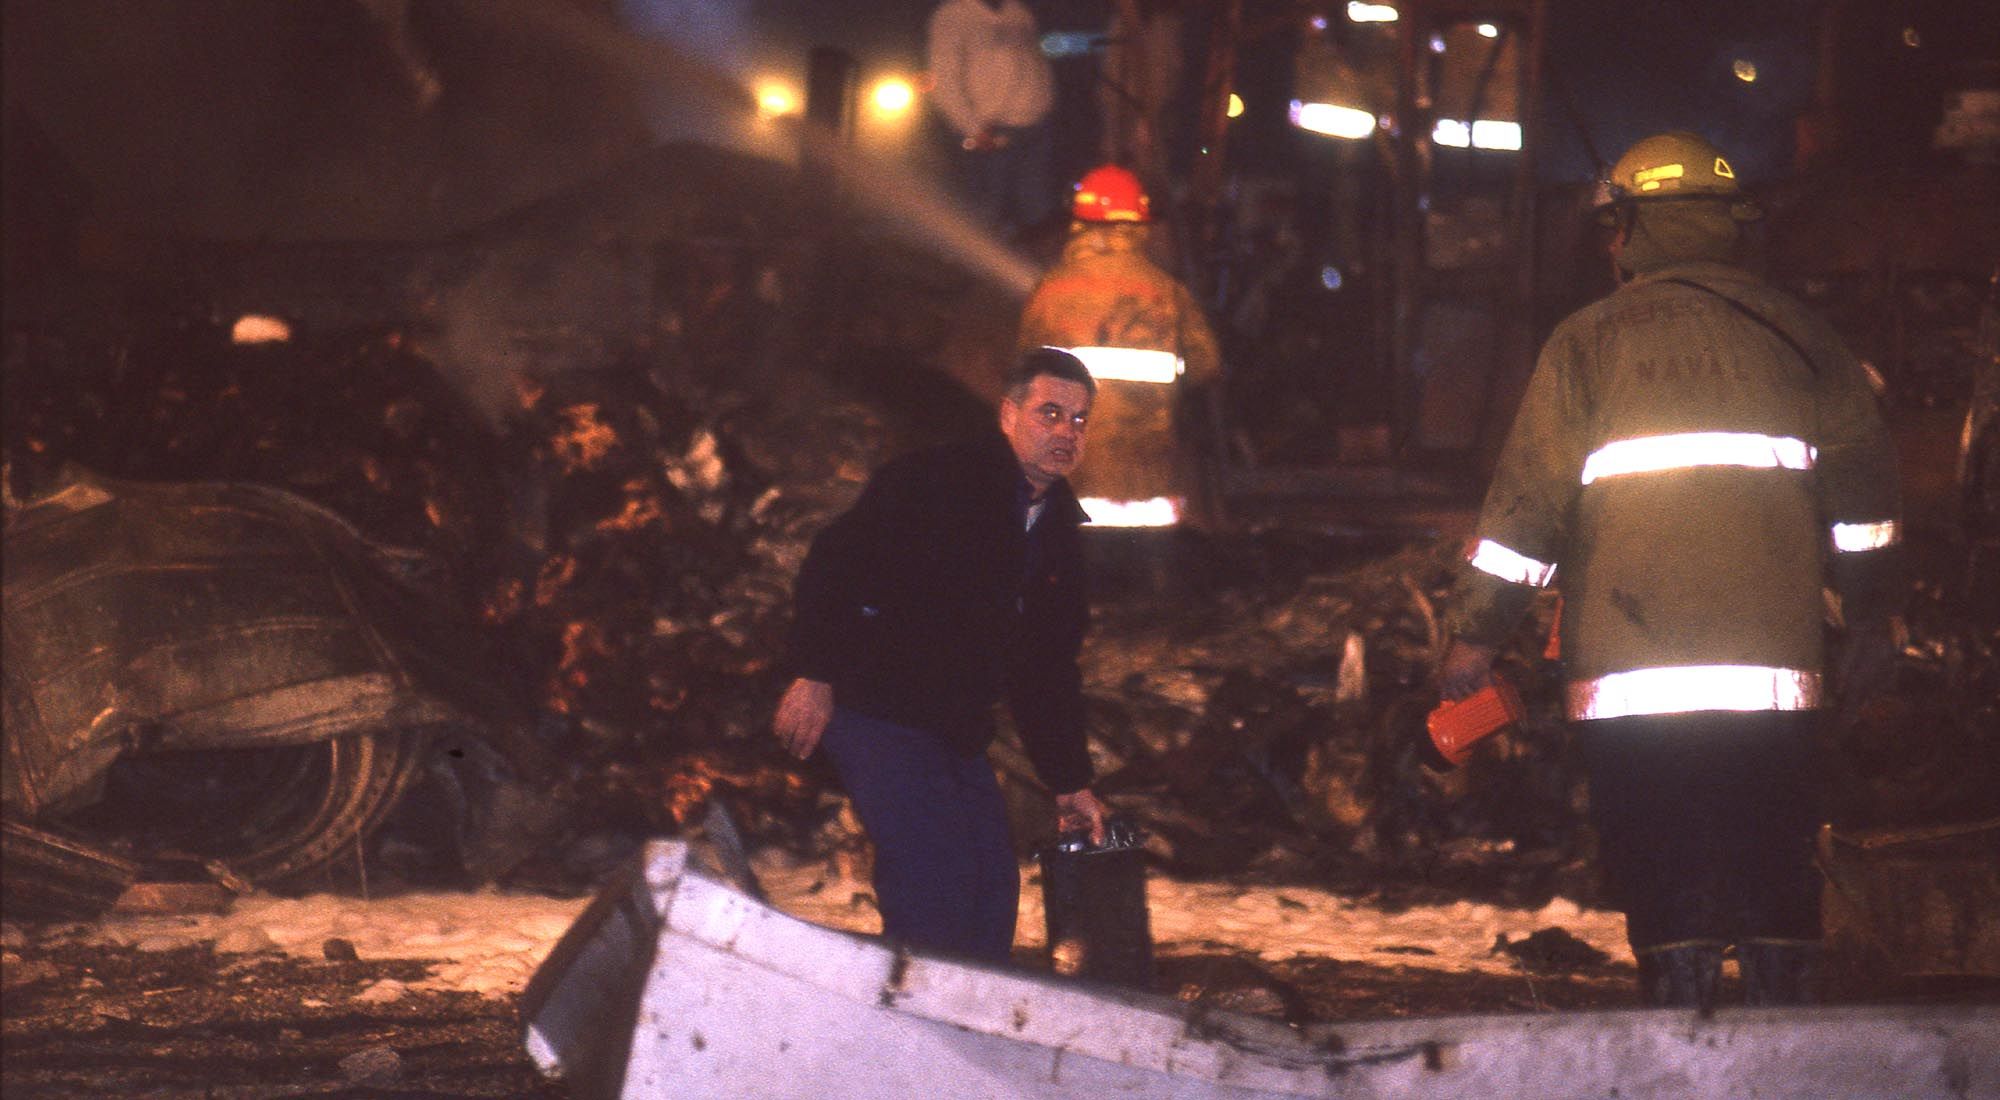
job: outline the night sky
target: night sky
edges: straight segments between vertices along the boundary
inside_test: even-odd
[[[1550,180],[1581,180],[1591,176],[1590,144],[1607,160],[1643,136],[1671,129],[1699,129],[1732,153],[1749,181],[1767,180],[1790,169],[1797,115],[1814,100],[1817,14],[1830,0],[1550,0],[1547,55],[1553,78],[1545,93],[1542,173]],[[1946,87],[1979,58],[2000,58],[2000,18],[1987,0],[1880,0],[1869,5],[1845,4],[1840,93],[1855,135],[1890,143],[1926,140]],[[921,59],[923,21],[934,5],[928,0],[737,0],[755,34],[779,57],[812,43],[838,44],[864,58]],[[1110,5],[1102,0],[1042,0],[1032,4],[1047,29],[1095,29]],[[1755,65],[1757,80],[1746,83],[1734,73],[1739,59]],[[1247,0],[1246,14],[1278,6]],[[629,4],[671,4],[675,0],[622,0]],[[1905,29],[1915,30],[1916,46],[1905,43]]]
[[[1786,168],[1792,150],[1794,117],[1812,101],[1814,70],[1811,0],[1684,0],[1674,3],[1610,3],[1566,0],[1552,4],[1547,46],[1552,77],[1545,101],[1544,174],[1561,179],[1583,178],[1591,168],[1584,141],[1562,98],[1566,91],[1599,156],[1608,160],[1648,134],[1677,129],[1700,131],[1732,155],[1747,180],[1765,178]],[[1747,84],[1733,73],[1738,59],[1754,63],[1757,81]]]
[[[785,73],[801,84],[808,48],[824,43],[852,51],[863,79],[921,70],[923,27],[935,0],[592,0],[547,5],[596,22],[604,37],[671,42],[679,62],[654,59],[641,96],[619,83],[631,74],[592,49],[521,25],[498,0],[422,0],[412,6],[409,33],[435,66],[448,92],[433,111],[413,107],[407,84],[361,4],[208,0],[196,5],[131,4],[123,0],[7,0],[6,75],[10,149],[49,148],[63,160],[38,154],[10,167],[78,175],[102,215],[169,231],[303,237],[436,236],[610,168],[648,142],[677,137],[741,143],[744,125],[702,98],[701,85]],[[1608,159],[1645,134],[1676,128],[1699,129],[1720,143],[1754,187],[1791,171],[1797,117],[1815,99],[1817,13],[1832,0],[1551,0],[1540,166],[1545,181],[1585,181],[1593,172],[1589,146]],[[1999,79],[2000,27],[1992,0],[1843,0],[1834,84],[1849,148],[1891,170],[1925,159],[1946,91]],[[1292,34],[1280,0],[1244,0],[1246,20],[1271,29],[1244,47],[1237,80],[1249,113],[1231,126],[1231,161],[1252,170],[1284,173],[1321,138],[1286,124]],[[1094,156],[1090,60],[1058,62],[1070,126],[1062,171],[1080,173]],[[1046,29],[1101,29],[1110,0],[1035,0]],[[1201,34],[1193,33],[1187,73],[1201,73]],[[1738,60],[1756,65],[1755,84],[1733,75]],[[1196,25],[1213,5],[1185,0]]]

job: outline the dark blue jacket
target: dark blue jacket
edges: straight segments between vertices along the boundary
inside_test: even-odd
[[[996,433],[982,439],[921,450],[889,462],[873,476],[855,505],[818,534],[797,579],[790,661],[795,675],[832,683],[836,706],[935,734],[967,756],[984,751],[995,734],[993,703],[1005,697],[1037,774],[1057,794],[1081,789],[1091,781],[1078,657],[1088,618],[1079,524],[1086,518],[1065,481],[1051,487],[1031,545],[1023,529],[1024,478],[1008,440]]]

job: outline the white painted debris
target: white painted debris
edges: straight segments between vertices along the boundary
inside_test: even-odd
[[[522,998],[528,1053],[545,1074],[567,1080],[573,1097],[762,1097],[771,1100],[880,1100],[921,1095],[1033,1098],[1128,1096],[1162,1100],[1273,1100],[1284,1097],[1645,1097],[1751,1095],[1774,1098],[1846,1096],[1951,1097],[2000,1095],[2000,1008],[1977,1006],[1735,1010],[1704,1019],[1689,1013],[1636,1011],[1404,1020],[1291,1029],[1262,1018],[1195,1009],[1167,998],[899,950],[878,939],[825,928],[787,916],[689,868],[684,844],[657,840],[630,873],[599,896],[552,951]]]

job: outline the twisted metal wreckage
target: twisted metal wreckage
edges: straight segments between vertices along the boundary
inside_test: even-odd
[[[236,890],[301,882],[353,851],[425,773],[473,759],[527,783],[546,773],[544,754],[530,738],[528,714],[472,636],[457,630],[408,575],[417,559],[371,543],[337,515],[285,491],[237,483],[155,484],[119,481],[78,473],[10,518],[5,544],[5,747],[0,793],[4,814],[5,901],[9,917],[77,917],[101,912],[138,879],[209,879]]]

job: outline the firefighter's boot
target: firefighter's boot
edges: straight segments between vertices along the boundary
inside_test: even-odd
[[[1648,950],[1638,955],[1642,998],[1648,1006],[1670,1008],[1693,1008],[1703,1012],[1712,1011],[1717,1001],[1723,950],[1721,944],[1700,943],[1679,945]]]
[[[1748,941],[1737,946],[1737,955],[1744,986],[1745,1005],[1796,1005],[1817,1003],[1819,999],[1819,946],[1815,943],[1799,941]]]

